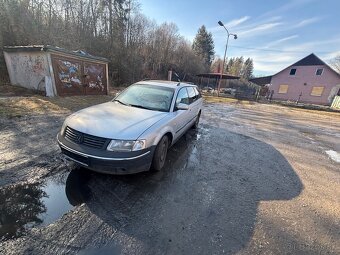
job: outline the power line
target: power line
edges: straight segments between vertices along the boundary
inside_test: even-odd
[[[310,51],[306,52],[308,51],[291,51],[275,49],[270,49],[258,48],[250,47],[236,46],[232,45],[228,47],[237,48],[253,50],[264,51],[274,52],[291,53],[302,53],[306,54],[310,53]],[[334,52],[316,51],[317,53],[326,54],[332,53]]]

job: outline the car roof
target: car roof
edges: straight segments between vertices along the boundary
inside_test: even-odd
[[[198,86],[194,84],[190,84],[185,82],[179,82],[164,80],[143,80],[145,81],[140,81],[134,84],[143,84],[159,86],[173,88],[180,88],[184,86],[189,86],[196,87]]]

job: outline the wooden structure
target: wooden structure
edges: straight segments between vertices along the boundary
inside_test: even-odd
[[[203,86],[212,87],[213,89],[217,89],[219,80],[221,79],[221,74],[219,73],[204,73],[196,75],[199,79],[198,83],[201,88]],[[222,81],[233,80],[240,79],[240,77],[224,74],[222,76]],[[223,83],[222,82],[221,88],[223,88],[227,86]]]

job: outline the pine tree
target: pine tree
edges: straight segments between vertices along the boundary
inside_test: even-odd
[[[245,79],[249,80],[252,77],[253,73],[253,60],[249,58],[247,58],[242,68],[242,72],[241,76]]]
[[[214,43],[212,38],[212,34],[207,32],[206,28],[203,24],[202,26],[198,31],[194,40],[193,43],[192,47],[196,55],[200,57],[204,62],[206,64],[207,70],[210,67],[214,56]]]

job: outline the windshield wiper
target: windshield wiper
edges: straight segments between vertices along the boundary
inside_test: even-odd
[[[141,105],[137,105],[132,104],[128,105],[134,107],[138,108],[151,110],[153,110],[149,108]]]
[[[168,112],[166,110],[155,108],[151,108],[140,105],[138,105],[130,104],[129,106],[138,108],[150,110],[155,111]]]
[[[121,101],[117,99],[113,100],[116,101],[120,103],[121,104],[128,106],[131,106],[128,104],[124,103]]]

